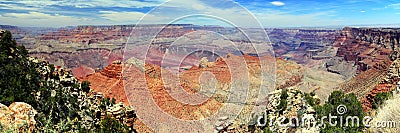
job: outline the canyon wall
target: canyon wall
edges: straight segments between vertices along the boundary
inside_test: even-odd
[[[356,65],[358,65],[360,71],[365,71],[374,67],[379,69],[381,67],[386,68],[388,63],[388,58],[392,53],[394,51],[398,51],[399,40],[400,38],[400,29],[371,28],[347,28],[349,27],[343,29],[341,35],[335,45],[339,48],[337,54],[338,57],[343,57],[347,61],[354,61]]]

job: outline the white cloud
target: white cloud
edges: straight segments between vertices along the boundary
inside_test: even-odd
[[[11,25],[26,26],[47,27],[57,27],[64,26],[75,25],[79,24],[83,22],[92,22],[92,20],[85,18],[80,18],[55,14],[47,14],[39,12],[30,12],[28,13],[5,13],[1,15],[0,16],[0,23],[5,24]]]
[[[106,19],[109,20],[116,22],[134,23],[135,23],[139,20],[144,16],[146,15],[146,21],[158,22],[159,21],[163,19],[164,17],[159,16],[155,16],[151,14],[147,14],[140,12],[123,12],[105,11],[100,11],[101,14],[100,15],[101,17]]]
[[[35,10],[28,13],[0,13],[0,23],[21,26],[50,26],[55,27],[77,25],[94,25],[98,24],[102,25],[111,24],[134,24],[145,15],[144,20],[140,20],[142,24],[147,23],[165,23],[163,24],[169,23],[175,19],[188,15],[197,14],[213,15],[229,21],[237,26],[246,27],[259,27],[252,14],[233,3],[226,2],[223,6],[214,7],[207,3],[212,1],[191,0],[191,1],[172,0],[157,8],[152,13],[148,14],[142,12],[130,11],[124,11],[120,12],[114,11],[101,11],[83,15],[88,17],[78,17],[82,15],[73,15],[71,16],[53,14],[55,13],[49,14],[47,10],[44,14]],[[338,18],[332,17],[333,12],[302,14],[293,14],[293,12],[283,12],[270,9],[258,9],[253,11],[254,14],[263,25],[267,27],[284,26],[310,26],[318,24],[319,25],[332,25],[335,23],[343,23],[345,22],[333,21]],[[207,17],[210,19],[204,19],[204,15],[203,17],[196,17],[185,20],[181,20],[180,22],[191,23],[200,25],[225,24],[224,26],[230,25],[223,20],[219,20],[212,17]],[[65,4],[73,4],[80,7],[92,7],[100,4],[95,1],[79,3],[79,1],[76,3],[62,3]],[[36,4],[38,7],[43,6],[54,5],[56,1],[48,2],[48,3],[41,1],[28,1],[24,3]],[[110,6],[114,0],[108,0],[102,3],[105,6]],[[282,2],[274,1],[276,6],[281,6],[286,5]],[[131,5],[122,5],[114,4],[117,6],[123,6],[128,7]],[[122,1],[125,2],[133,2],[131,1]],[[145,4],[140,6],[146,6]]]
[[[164,19],[162,23],[169,23],[174,20],[179,18],[184,17],[184,19],[179,19],[179,22],[190,23],[200,25],[206,25],[223,24],[223,26],[231,26],[230,23],[234,24],[235,26],[246,27],[257,27],[259,26],[253,15],[246,10],[237,4],[239,3],[232,2],[228,0],[223,5],[219,6],[210,6],[212,1],[207,1],[195,0],[187,1],[175,0],[171,0],[164,4],[160,7],[155,9],[151,14],[155,16],[164,16],[168,19]],[[191,16],[191,15],[197,14],[195,16]],[[186,17],[190,16],[192,17]],[[221,19],[217,18],[223,18]]]
[[[17,5],[11,4],[4,4],[0,3],[0,9],[15,10],[19,10],[34,11],[39,10],[39,8],[31,7],[22,7]]]
[[[132,1],[122,0],[124,1],[118,0],[101,0],[81,1],[69,0],[63,1],[43,0],[22,0],[20,1],[6,1],[9,2],[16,3],[25,5],[26,6],[30,6],[38,8],[43,8],[53,6],[70,6],[78,8],[83,8],[104,7],[115,7],[134,8],[151,7],[156,6],[164,2],[164,0],[160,0],[136,1]]]
[[[359,12],[364,13],[367,12],[363,10]]]
[[[395,9],[400,9],[400,3],[394,3],[396,4],[391,4],[385,7],[386,8],[390,8],[388,7]]]
[[[284,6],[286,4],[280,1],[274,1],[269,3],[276,6]]]

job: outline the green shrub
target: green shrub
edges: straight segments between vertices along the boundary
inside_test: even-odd
[[[351,124],[348,126],[344,126],[340,127],[340,126],[333,127],[328,124],[328,120],[326,118],[324,122],[326,127],[322,127],[321,132],[345,132],[343,131],[350,132],[361,132],[363,131],[363,127],[362,118],[363,120],[365,113],[364,115],[363,109],[361,104],[353,93],[347,94],[345,94],[341,91],[333,91],[329,97],[327,102],[323,105],[315,106],[316,116],[317,114],[317,120],[322,120],[320,119],[324,116],[328,116],[330,114],[333,116],[342,116],[342,118],[345,118],[349,116],[355,116],[359,118],[360,119],[359,126],[355,125],[356,126],[351,126]],[[339,114],[337,110],[337,106],[342,105],[346,106],[347,110],[348,111],[343,114]],[[338,123],[339,123],[339,119],[336,119]],[[345,123],[342,124],[345,125]]]
[[[388,99],[392,96],[392,94],[387,92],[384,92],[380,93],[376,94],[376,95],[373,100],[372,105],[373,109],[377,109],[379,107]]]
[[[97,132],[106,133],[124,133],[129,132],[129,127],[121,123],[114,118],[108,116],[104,118],[100,123],[100,127],[97,131]]]
[[[315,93],[311,92],[312,93],[304,93],[304,97],[306,101],[309,105],[313,107],[320,104],[320,99],[316,99],[312,96],[315,96]]]
[[[90,90],[90,82],[88,81],[83,81],[81,84],[82,91],[86,92],[87,94]]]
[[[288,96],[287,89],[283,89],[280,97],[280,102],[278,106],[277,105],[277,109],[281,111],[281,112],[287,108],[287,98]]]

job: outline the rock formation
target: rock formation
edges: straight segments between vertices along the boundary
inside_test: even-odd
[[[400,68],[400,66],[399,59],[396,59],[396,60],[392,62],[387,71],[385,71],[385,77],[384,77],[380,80],[378,85],[373,89],[364,97],[361,99],[363,106],[365,112],[370,111],[372,108],[372,103],[376,94],[384,92],[393,92],[391,91],[395,90],[396,84],[398,83],[400,76],[400,72],[399,74]]]
[[[118,102],[122,102],[126,104],[128,104],[128,102],[123,85],[122,78],[122,63],[119,61],[114,61],[114,62],[99,72],[94,73],[86,76],[84,77],[77,77],[78,80],[82,82],[88,80],[91,84],[91,89],[95,92],[100,92],[106,96],[106,97],[115,98]]]
[[[352,62],[344,61],[344,59],[339,57],[334,57],[326,62],[325,66],[328,72],[330,72],[342,75],[346,77],[346,79],[352,78],[357,72],[357,66],[354,65],[354,62]]]
[[[8,107],[4,105],[0,104],[0,131],[17,132],[34,132],[36,122],[34,118],[37,113],[35,109],[34,109],[28,104],[20,102],[17,102],[13,103]]]
[[[72,74],[73,72],[74,77],[84,77],[91,74],[95,73],[95,70],[92,68],[82,65],[83,66],[81,66],[77,68],[72,69]]]
[[[400,33],[398,29],[372,28],[350,28],[348,27],[343,29],[341,35],[335,43],[335,47],[338,47],[337,57],[342,57],[345,61],[354,62],[358,69],[358,75],[347,82],[340,85],[338,89],[344,90],[347,93],[355,93],[359,99],[365,98],[370,99],[374,97],[368,96],[381,91],[382,87],[380,84],[392,83],[397,81],[397,66],[392,64],[398,64],[397,61],[394,61],[397,57],[396,51],[398,51],[398,45]],[[368,105],[368,102],[364,102]]]
[[[335,41],[336,37],[340,34],[340,30],[320,29],[273,29],[268,32],[269,38],[270,38],[274,48],[275,54],[280,57],[286,58],[296,62],[296,63],[303,64],[307,63],[310,60],[315,60],[328,59],[335,56],[324,52],[330,48]]]
[[[395,84],[398,80],[399,82],[400,76],[400,61],[399,59],[395,59],[397,60],[393,61],[391,65],[389,66],[388,71],[386,76],[382,82],[382,83],[386,83]]]
[[[313,126],[306,123],[301,123],[300,118],[306,117],[315,118],[315,112],[312,106],[308,105],[303,97],[302,92],[295,88],[289,87],[286,92],[288,97],[285,99],[287,103],[286,107],[280,109],[280,105],[282,101],[283,89],[276,90],[270,93],[269,100],[267,107],[266,114],[267,114],[266,118],[270,121],[269,125],[269,129],[273,132],[289,132],[290,128],[297,128],[297,132],[319,132],[319,127],[315,125]],[[282,122],[281,118],[288,119],[289,123],[279,123]],[[294,127],[286,126],[281,126],[278,124],[287,124],[294,125]],[[296,123],[292,118],[298,118]],[[299,123],[301,125],[295,125]],[[314,121],[310,123],[317,122]],[[318,99],[317,97],[314,99]],[[289,122],[292,121],[293,123]]]
[[[361,101],[363,105],[364,112],[368,112],[368,111],[372,110],[372,103],[374,100],[374,98],[378,93],[389,92],[389,93],[394,90],[396,86],[391,84],[380,84],[378,85],[372,90],[363,98],[362,97]]]
[[[133,130],[133,126],[136,119],[136,114],[134,109],[121,103],[114,105],[105,105],[105,107],[101,107],[105,98],[101,93],[94,92],[91,90],[88,92],[83,91],[80,87],[73,87],[79,82],[72,76],[72,72],[70,70],[59,67],[52,67],[45,61],[41,61],[36,58],[28,57],[29,60],[36,64],[40,66],[37,71],[42,75],[43,79],[57,87],[62,92],[56,92],[56,90],[51,90],[50,96],[54,97],[61,94],[66,95],[77,98],[77,101],[75,101],[78,107],[76,107],[67,100],[63,103],[66,107],[71,108],[79,108],[77,113],[82,120],[76,121],[80,123],[73,124],[72,127],[73,130],[78,129],[78,125],[82,128],[89,130],[94,128],[93,125],[99,125],[102,119],[107,116],[113,118],[114,118],[124,124],[128,125]],[[35,129],[35,114],[40,114],[43,112],[36,112],[30,105],[23,103],[19,103],[17,102],[10,105],[9,107],[1,106],[2,111],[0,111],[0,124],[9,128],[12,126],[18,126],[17,130],[22,129],[18,127],[24,123],[28,124],[28,131],[46,131],[46,129]],[[43,95],[46,95],[38,92],[35,97],[38,101],[42,100]],[[44,78],[50,75],[57,76],[54,79]],[[88,111],[97,115],[88,115]]]
[[[347,61],[354,61],[360,71],[365,71],[374,67],[378,68],[387,66],[390,63],[387,63],[389,56],[392,52],[398,50],[398,44],[400,36],[400,32],[395,29],[389,29],[367,28],[344,28],[341,35],[335,45],[339,47],[337,54],[338,57],[343,57]]]
[[[5,31],[2,29],[0,29],[0,37],[2,37]]]

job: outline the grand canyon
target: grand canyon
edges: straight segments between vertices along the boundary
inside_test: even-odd
[[[327,1],[313,0],[302,1],[280,0],[103,0],[0,0],[0,132],[45,133],[61,132],[80,133],[236,133],[340,133],[344,132],[357,133],[364,132],[391,133],[399,132],[400,112],[400,31],[400,2],[392,0],[352,0],[348,1],[338,0]]]
[[[38,60],[45,61],[64,71],[71,72],[72,77],[79,82],[89,81],[93,97],[99,94],[107,98],[113,98],[123,106],[132,106],[135,110],[135,117],[127,115],[125,119],[135,119],[130,125],[137,132],[157,132],[168,131],[189,132],[187,126],[199,131],[206,131],[205,126],[220,132],[226,131],[233,132],[255,131],[260,129],[249,129],[249,121],[255,113],[269,113],[269,117],[297,115],[299,111],[304,110],[312,115],[312,106],[303,100],[303,96],[310,93],[323,104],[328,100],[331,93],[338,90],[348,93],[354,93],[362,106],[363,112],[368,113],[377,112],[373,105],[376,94],[390,92],[396,89],[399,76],[398,49],[400,34],[400,30],[393,28],[360,28],[346,27],[342,29],[314,28],[268,28],[260,30],[244,29],[252,32],[256,39],[263,31],[269,36],[268,40],[250,41],[241,34],[239,28],[234,28],[215,26],[201,26],[189,24],[172,24],[168,25],[135,25],[83,26],[53,29],[32,30],[14,26],[0,25],[1,29],[11,31],[18,45],[23,45],[29,51],[28,55]],[[289,91],[293,100],[286,106],[294,106],[288,109],[282,114],[276,112],[277,107],[272,104],[278,100],[282,90]],[[319,131],[319,128],[275,128],[269,127],[273,132],[300,131]],[[147,46],[145,39],[154,29],[163,28]],[[177,128],[169,129],[147,119],[157,115],[162,118],[152,118],[160,122]],[[169,120],[169,116],[182,120],[205,120],[198,122],[194,121],[183,124]],[[255,52],[249,46],[254,45],[265,45],[266,49]],[[237,97],[248,96],[240,100],[230,99],[231,94]],[[219,115],[237,112],[229,116]],[[230,36],[223,39],[218,35]],[[272,48],[273,52],[268,51],[268,45]],[[217,122],[211,125],[207,122]],[[298,97],[297,93],[304,94]],[[237,49],[231,48],[235,45]],[[249,76],[239,76],[244,74]],[[164,116],[159,114],[169,114]]]

